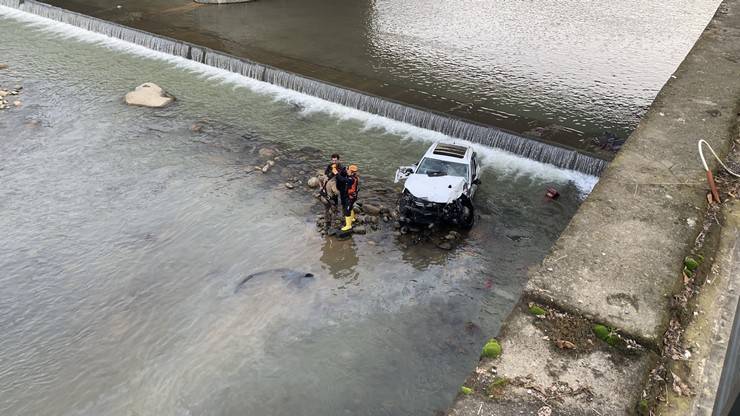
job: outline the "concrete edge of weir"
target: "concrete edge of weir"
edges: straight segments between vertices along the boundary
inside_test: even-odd
[[[701,249],[709,217],[719,209],[707,203],[708,184],[697,151],[697,140],[706,139],[723,159],[740,141],[740,0],[724,0],[695,45],[657,96],[647,114],[540,265],[530,268],[529,280],[518,306],[506,319],[498,338],[504,352],[495,359],[483,358],[466,383],[467,387],[448,411],[449,415],[561,414],[566,415],[643,414],[712,414],[728,343],[728,335],[737,310],[738,288],[740,258],[737,254],[738,230],[729,219],[712,232],[718,241]],[[593,334],[558,329],[556,323],[564,320],[586,329],[601,324],[610,332],[602,340],[616,340],[634,349],[593,347]],[[707,254],[705,269],[707,283],[688,284],[683,274],[685,256]],[[688,287],[691,314],[687,323],[677,323],[676,299],[685,295]],[[657,399],[649,387],[655,385],[658,370],[663,371],[662,389],[670,391]],[[725,203],[724,218],[737,218],[740,203]],[[667,349],[679,347],[685,357],[666,358]],[[716,172],[718,164],[713,160],[709,168]],[[667,338],[677,335],[676,346]]]

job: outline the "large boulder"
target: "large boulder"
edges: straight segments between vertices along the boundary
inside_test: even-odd
[[[146,107],[159,108],[167,106],[175,100],[173,96],[164,91],[161,87],[153,83],[145,83],[135,88],[135,90],[126,94],[125,98],[125,102],[130,105],[142,106]]]

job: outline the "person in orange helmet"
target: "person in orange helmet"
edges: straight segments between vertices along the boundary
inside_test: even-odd
[[[353,208],[354,205],[357,200],[359,191],[359,177],[358,173],[359,169],[356,165],[351,165],[345,169],[341,169],[339,173],[336,177],[337,183],[337,187],[340,193],[340,197],[345,219],[345,226],[340,229],[343,231],[348,231],[352,229],[352,225],[356,218]]]

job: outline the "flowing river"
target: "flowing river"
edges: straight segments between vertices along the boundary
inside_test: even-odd
[[[461,117],[581,148],[588,147],[591,138],[609,132],[626,139],[656,95],[686,55],[718,6],[721,0],[666,0],[654,3],[637,0],[553,0],[547,1],[491,0],[274,0],[215,6],[177,0],[45,0],[50,4],[227,52],[336,83]]]
[[[0,89],[21,86],[21,106],[0,111],[0,334],[0,415],[418,415],[446,409],[469,372],[475,367],[481,346],[518,299],[529,266],[539,262],[597,180],[593,177],[555,168],[482,147],[483,184],[475,200],[481,218],[462,243],[449,251],[406,244],[390,232],[376,231],[344,241],[321,237],[315,225],[317,206],[309,191],[285,189],[285,177],[299,172],[255,173],[259,148],[269,145],[297,151],[311,146],[327,156],[335,150],[360,166],[363,175],[390,181],[397,165],[414,163],[433,140],[446,140],[442,135],[356,111],[181,59],[164,55],[0,6],[0,59],[10,67],[0,71]],[[138,84],[155,81],[178,98],[172,107],[156,110],[125,106],[121,97]],[[307,284],[296,284],[277,268],[315,275]],[[562,196],[555,202],[543,197],[546,186],[557,186]],[[239,290],[235,290],[246,275],[265,271]]]

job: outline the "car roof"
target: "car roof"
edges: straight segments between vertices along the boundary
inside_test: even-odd
[[[469,164],[473,153],[472,148],[464,144],[452,143],[446,143],[436,142],[428,149],[424,156],[425,157],[452,162]]]

